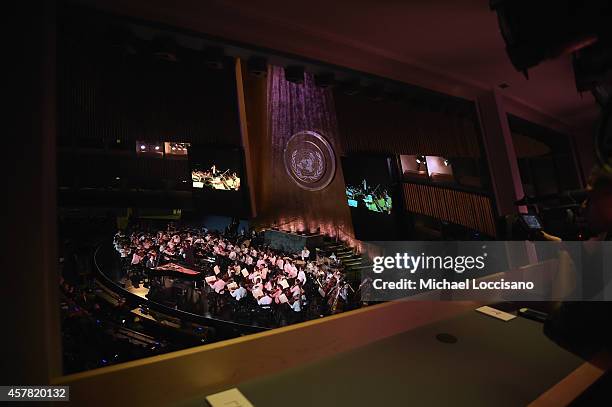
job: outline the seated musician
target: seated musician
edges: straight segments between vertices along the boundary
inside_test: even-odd
[[[276,304],[280,304],[280,296],[283,292],[282,288],[279,286],[277,286],[275,290],[272,294],[271,296]]]
[[[290,278],[295,278],[297,275],[297,270],[294,265],[287,261],[285,264],[284,269],[284,273]]]
[[[140,263],[144,256],[144,254],[143,252],[139,250],[140,251],[135,251],[133,254],[131,264],[134,265],[140,264]]]
[[[297,298],[297,299],[301,298],[302,292],[302,288],[301,288],[299,283],[296,280],[296,283],[291,287],[290,291],[292,295],[293,298]]]
[[[243,287],[242,283],[240,283],[238,288],[234,290],[230,293],[233,298],[238,301],[247,296],[247,290]]]
[[[174,243],[170,242],[169,241],[164,251],[165,254],[169,256],[174,256],[175,254],[175,247]]]
[[[301,310],[301,301],[298,297],[298,299],[295,299],[291,305],[291,309],[295,312],[300,312]]]
[[[349,285],[346,283],[345,282],[342,286],[342,287],[339,294],[343,301],[347,301],[348,297],[349,289]]]
[[[146,262],[146,267],[151,269],[157,267],[158,261],[157,256],[157,252],[154,250],[153,250],[149,252],[149,254],[148,258]]]
[[[303,285],[306,283],[307,279],[306,274],[302,268],[300,268],[298,273],[297,274],[297,281],[298,281]]]
[[[272,297],[271,297],[266,293],[265,295],[261,297],[258,301],[258,304],[262,306],[269,306],[273,301]]]
[[[118,249],[117,249],[120,254],[121,258],[124,259],[128,257],[131,252],[128,246],[121,245],[123,246],[119,246]]]
[[[264,287],[267,291],[271,291],[273,289],[273,285],[271,281],[268,280],[265,284]]]

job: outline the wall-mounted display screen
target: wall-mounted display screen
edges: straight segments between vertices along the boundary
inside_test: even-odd
[[[387,187],[380,184],[369,184],[365,177],[360,183],[353,185],[346,184],[346,193],[349,207],[358,207],[362,205],[366,208],[371,211],[390,214],[392,209],[392,199]]]
[[[230,148],[203,146],[190,147],[189,154],[191,168],[192,184],[193,188],[200,189],[207,189],[223,191],[239,191],[241,187],[242,161],[242,150],[235,148]]]
[[[346,157],[342,159],[342,166],[345,183],[347,203],[350,209],[355,235],[359,240],[393,240],[396,236],[397,228],[396,209],[397,199],[397,185],[394,183],[392,161],[389,157],[360,155],[361,156]]]
[[[240,189],[240,178],[237,174],[236,169],[220,169],[214,164],[208,169],[192,169],[192,184],[194,188],[210,188],[218,190],[237,191]]]
[[[200,210],[211,214],[239,216],[247,216],[249,207],[248,192],[243,162],[244,158],[244,151],[238,147],[233,147],[198,145],[191,145],[189,149],[189,158],[193,196],[196,207]]]
[[[365,157],[351,157],[343,158],[342,163],[346,187],[346,194],[348,205],[353,208],[362,208],[374,212],[386,214],[391,214],[393,207],[393,202],[391,190],[392,179],[390,168],[390,161],[388,157],[367,156]]]

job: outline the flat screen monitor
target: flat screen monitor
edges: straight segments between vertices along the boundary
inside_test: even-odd
[[[398,211],[397,205],[398,186],[393,180],[393,160],[386,156],[378,156],[359,155],[342,158],[342,166],[345,183],[345,203],[349,208],[356,238],[363,240],[395,240],[398,234]]]
[[[522,220],[527,229],[534,230],[541,230],[542,226],[540,221],[537,215],[531,214],[522,214],[521,217]]]
[[[392,213],[393,207],[392,181],[389,168],[389,159],[386,157],[360,157],[358,158],[347,158],[343,159],[343,169],[346,187],[346,198],[349,207],[356,208],[363,208],[369,211],[388,215]]]
[[[249,212],[249,203],[244,166],[244,151],[238,147],[225,147],[201,145],[191,145],[189,149],[189,158],[193,196],[196,206],[199,210],[209,214],[239,216],[246,216]]]

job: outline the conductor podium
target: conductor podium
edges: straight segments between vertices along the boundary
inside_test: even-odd
[[[280,250],[292,253],[299,253],[305,246],[312,252],[315,248],[320,246],[323,242],[323,236],[319,234],[301,234],[292,232],[288,232],[276,230],[265,230],[264,237],[265,243],[274,249]]]

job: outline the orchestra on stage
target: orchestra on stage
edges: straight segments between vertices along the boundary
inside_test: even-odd
[[[350,308],[357,300],[353,287],[345,277],[343,266],[333,253],[327,253],[317,249],[313,254],[306,246],[299,253],[289,253],[273,249],[266,245],[257,233],[231,236],[202,229],[169,226],[167,230],[145,231],[134,230],[128,235],[120,231],[115,235],[114,245],[121,258],[123,280],[139,287],[142,280],[149,290],[146,297],[150,300],[175,304],[177,308],[207,316],[252,324],[277,326],[332,314]]]

